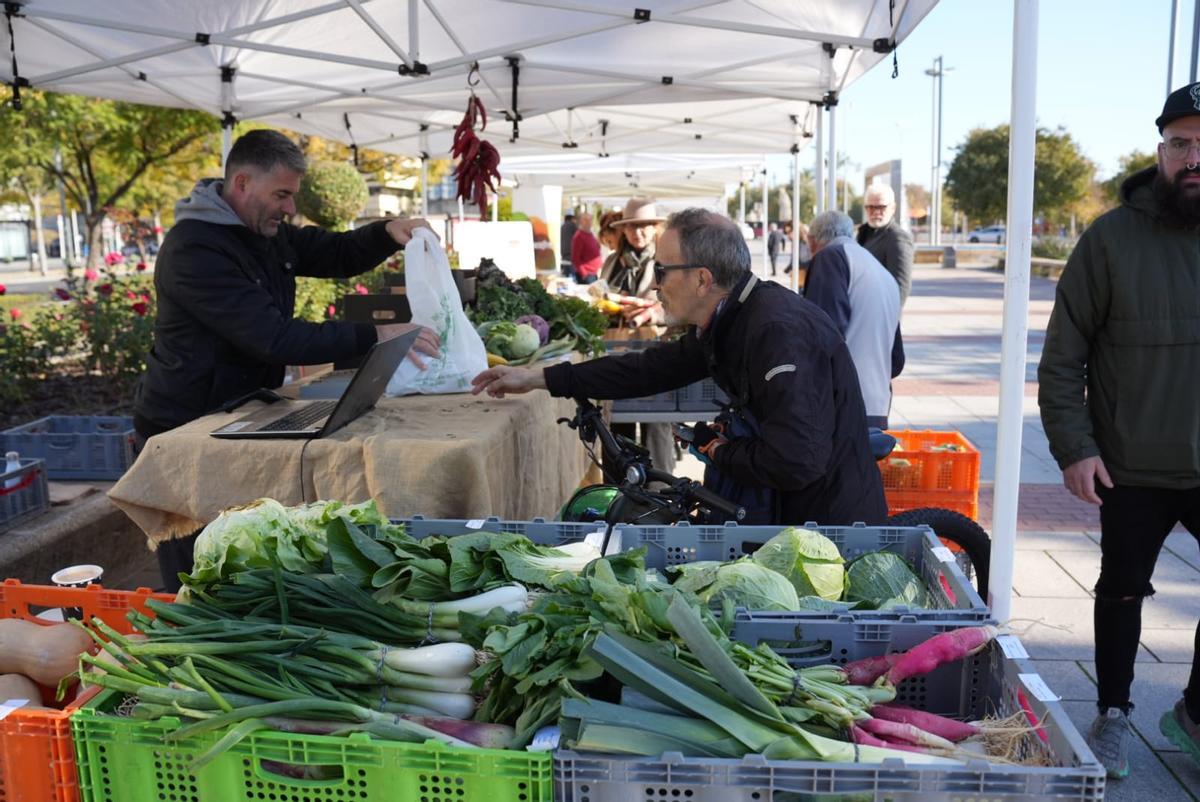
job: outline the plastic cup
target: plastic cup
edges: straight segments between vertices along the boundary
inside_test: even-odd
[[[91,584],[100,582],[104,570],[101,566],[92,564],[83,564],[66,567],[55,572],[51,577],[51,581],[59,587],[84,588]],[[83,612],[81,608],[73,607],[63,607],[63,615],[65,619],[83,619]]]

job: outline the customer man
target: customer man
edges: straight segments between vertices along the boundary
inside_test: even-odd
[[[578,228],[574,235],[571,248],[572,262],[574,266],[576,281],[581,284],[590,284],[596,282],[602,264],[599,241],[592,232],[592,213],[584,211],[580,214]]]
[[[773,276],[777,275],[777,260],[786,239],[776,223],[770,223],[767,243],[770,273]]]
[[[1038,373],[1041,416],[1051,452],[1063,471],[1064,485],[1079,499],[1100,506],[1101,564],[1094,602],[1095,653],[1099,714],[1087,736],[1090,746],[1115,779],[1129,773],[1131,688],[1140,635],[1142,600],[1155,592],[1150,581],[1163,541],[1178,522],[1200,539],[1200,341],[1196,327],[1200,308],[1200,82],[1170,93],[1156,123],[1163,138],[1157,149],[1157,165],[1132,175],[1121,187],[1121,206],[1101,216],[1085,230],[1060,278]],[[1198,625],[1191,674],[1182,699],[1159,722],[1164,733],[1179,748],[1200,762],[1200,629]]]
[[[364,355],[374,343],[419,328],[409,324],[379,326],[332,321],[315,323],[294,319],[296,276],[345,277],[373,268],[410,240],[414,229],[428,226],[423,220],[393,220],[375,223],[347,233],[331,233],[314,226],[300,228],[283,221],[296,213],[294,198],[306,169],[303,153],[281,133],[258,129],[240,137],[229,152],[224,179],[203,179],[176,208],[176,223],[165,238],[156,263],[157,312],[153,344],[135,401],[134,428],[142,440],[203,416],[256,389],[281,386],[286,365],[319,364]],[[438,353],[438,336],[423,328],[415,349],[432,356]]]
[[[868,425],[886,429],[891,402],[890,382],[903,365],[903,350],[899,342],[900,293],[896,283],[884,267],[864,248],[853,241],[854,228],[852,220],[843,212],[832,210],[816,216],[809,225],[809,246],[813,255],[806,279],[805,296],[828,314],[845,339],[855,364],[866,409]]]
[[[619,398],[639,397],[682,387],[710,375],[733,398],[741,399],[760,427],[757,436],[727,439],[715,428],[700,424],[695,427],[695,446],[716,468],[751,485],[778,491],[774,523],[787,524],[815,521],[822,524],[881,523],[887,515],[879,472],[868,448],[864,406],[848,348],[827,317],[813,305],[777,284],[759,281],[751,272],[751,256],[738,227],[730,220],[704,209],[689,209],[672,215],[658,243],[658,259],[654,266],[654,286],[668,324],[689,326],[684,337],[637,352],[539,369],[502,367],[490,369],[475,377],[473,392],[499,397],[544,388],[559,397]]]
[[[891,187],[885,184],[875,184],[867,189],[864,201],[867,221],[858,228],[857,242],[868,250],[887,270],[899,285],[901,306],[905,303],[910,293],[913,261],[913,245],[911,235],[897,223],[894,216],[896,209],[895,194]]]
[[[572,249],[573,237],[577,230],[574,212],[569,209],[564,216],[564,220],[560,228],[560,247],[561,271],[563,276],[571,277],[575,274],[572,260]]]

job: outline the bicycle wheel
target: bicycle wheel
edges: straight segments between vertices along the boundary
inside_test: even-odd
[[[967,516],[952,510],[937,508],[919,508],[892,515],[888,520],[890,526],[911,526],[928,525],[945,545],[955,553],[959,563],[969,580],[973,578],[981,597],[986,601],[988,589],[991,544],[989,535],[979,524]]]

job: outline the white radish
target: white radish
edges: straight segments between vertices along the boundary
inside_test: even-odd
[[[387,648],[382,655],[384,664],[397,671],[445,677],[465,676],[476,667],[476,653],[473,647],[462,643],[440,643],[416,648]]]
[[[458,719],[468,719],[473,715],[475,707],[475,699],[472,695],[464,693],[449,693],[393,687],[387,687],[384,692],[389,700],[416,705],[435,711],[439,714]]]

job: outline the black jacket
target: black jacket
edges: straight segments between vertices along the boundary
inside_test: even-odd
[[[296,276],[347,277],[375,267],[399,248],[380,222],[347,233],[332,233],[314,226],[300,228],[283,223],[275,237],[264,238],[245,227],[187,219],[177,223],[165,238],[154,268],[157,308],[153,344],[135,402],[135,427],[146,437],[189,422],[257,388],[281,386],[286,365],[321,364],[364,354],[377,340],[374,325],[333,321],[314,323],[294,319]]]
[[[914,248],[911,235],[893,219],[887,226],[876,229],[865,223],[859,227],[857,234],[857,242],[865,248],[892,274],[900,288],[901,306],[905,303],[910,293],[911,287],[914,256]]]
[[[747,397],[747,407],[762,427],[761,438],[732,440],[715,451],[716,467],[745,483],[780,490],[782,524],[800,524],[811,520],[823,525],[885,522],[887,510],[879,471],[869,451],[864,405],[852,359],[844,342],[827,315],[810,302],[776,284],[748,276],[736,285],[711,326],[701,335],[694,326],[678,341],[664,343],[643,351],[607,357],[576,365],[563,364],[545,368],[546,383],[553,396],[605,399],[639,397],[676,389],[710,376],[731,397]]]

